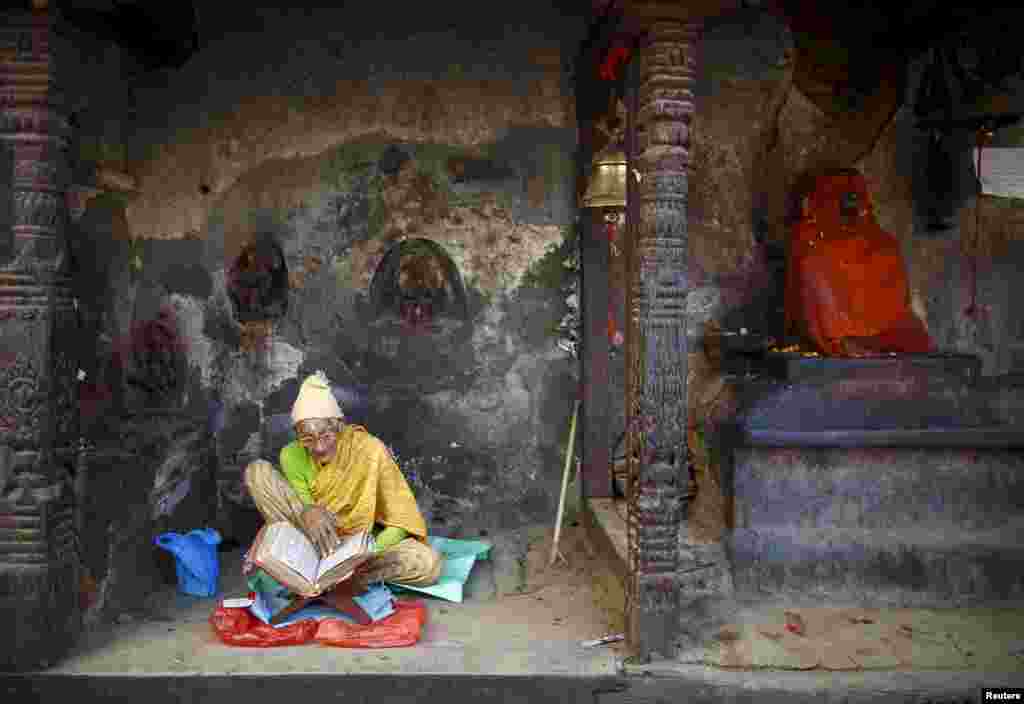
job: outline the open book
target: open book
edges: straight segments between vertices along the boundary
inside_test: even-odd
[[[370,551],[369,532],[361,532],[345,537],[339,547],[332,553],[320,559],[316,548],[303,533],[288,522],[283,521],[265,525],[261,530],[252,549],[252,561],[280,583],[296,594],[308,598],[316,597],[349,578],[356,568],[372,556]]]

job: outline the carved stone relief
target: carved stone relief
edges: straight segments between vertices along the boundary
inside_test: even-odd
[[[173,407],[177,404],[185,381],[187,363],[173,314],[164,309],[155,319],[134,323],[127,349],[119,351],[120,362],[123,366],[127,407],[136,409]]]
[[[432,379],[431,384],[442,387],[458,373],[473,367],[469,347],[465,344],[472,332],[466,291],[457,268],[442,246],[431,240],[417,238],[404,241],[393,247],[381,260],[371,282],[369,294],[370,305],[367,323],[370,334],[368,365],[378,377],[393,385],[401,385],[412,380],[419,385],[425,375]]]
[[[17,447],[32,444],[37,437],[42,426],[45,394],[41,392],[39,368],[32,355],[22,353],[17,355],[12,363],[0,369],[0,388],[7,389],[7,393],[0,395],[0,441]]]

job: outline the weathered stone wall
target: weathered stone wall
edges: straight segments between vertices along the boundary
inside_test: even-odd
[[[100,38],[64,20],[58,26],[56,41],[61,57],[57,66],[57,74],[68,112],[73,117],[75,129],[70,157],[76,181],[81,186],[92,177],[92,167],[98,164],[119,169],[124,167],[126,158],[126,128],[130,120],[130,110],[132,101],[131,82],[141,71],[137,61],[111,41]]]
[[[117,425],[118,443],[106,442],[86,449],[79,467],[79,486],[84,489],[80,509],[84,523],[81,538],[83,564],[87,574],[83,584],[82,601],[86,623],[117,618],[127,612],[144,610],[148,596],[163,585],[176,583],[175,559],[170,553],[156,547],[153,539],[166,532],[184,533],[216,524],[216,456],[213,439],[203,420],[193,414],[153,414],[122,418]]]
[[[309,14],[264,10],[264,30],[233,33],[213,42],[178,71],[156,78],[136,91],[138,120],[131,146],[142,194],[127,210],[134,235],[147,238],[177,238],[204,230],[212,213],[242,176],[253,177],[262,163],[288,173],[300,166],[291,160],[323,154],[332,147],[372,134],[387,140],[474,147],[496,144],[511,126],[574,128],[572,101],[563,69],[581,35],[582,20],[562,19],[556,9],[537,3],[511,9],[433,8],[430,17],[414,17],[423,11],[409,8],[401,13],[365,10],[357,15],[343,8],[325,8]],[[295,204],[287,188],[247,206],[288,208]],[[205,183],[211,191],[204,195],[198,189]]]
[[[137,180],[137,196],[100,196],[90,201],[79,223],[103,274],[95,315],[104,340],[90,369],[100,378],[131,325],[170,310],[183,340],[190,370],[181,404],[206,413],[218,440],[224,533],[245,541],[256,525],[240,484],[241,469],[255,456],[274,460],[289,436],[288,412],[302,377],[320,368],[327,372],[349,414],[393,447],[435,533],[466,536],[510,530],[554,516],[577,363],[557,346],[552,331],[566,311],[561,274],[537,273],[549,249],[563,242],[574,220],[575,117],[567,70],[584,31],[583,21],[538,3],[516,8],[514,22],[492,7],[471,16],[444,17],[444,8],[433,8],[431,17],[352,16],[334,8],[263,18],[272,31],[242,31],[208,43],[182,69],[154,75],[135,88],[134,118],[126,131],[126,172]],[[465,290],[466,315],[438,319],[433,332],[414,333],[369,296],[373,277],[393,246],[423,239],[438,244],[457,271],[453,280]],[[279,250],[288,276],[282,315],[265,323],[241,321],[231,298],[232,268],[244,246],[258,239]],[[418,357],[415,375],[410,357],[385,352],[391,345]]]

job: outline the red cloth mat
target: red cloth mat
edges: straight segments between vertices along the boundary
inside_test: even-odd
[[[211,614],[209,621],[220,640],[229,645],[248,647],[268,647],[301,645],[310,641],[315,636],[318,625],[316,621],[311,620],[298,622],[281,628],[276,628],[264,623],[244,608],[227,608],[221,605]]]
[[[351,624],[340,619],[321,620],[314,639],[320,644],[338,647],[361,648],[386,648],[411,646],[418,642],[427,618],[426,606],[423,600],[395,601],[395,613],[377,622],[366,625]]]
[[[313,641],[334,647],[367,648],[405,647],[418,643],[427,617],[426,605],[422,599],[395,602],[395,613],[380,621],[363,626],[349,623],[341,619],[305,620],[280,628],[275,628],[261,621],[244,608],[226,608],[219,605],[211,615],[209,621],[220,640],[229,645],[245,647],[269,647],[301,645]]]

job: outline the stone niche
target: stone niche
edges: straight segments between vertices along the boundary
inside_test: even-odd
[[[288,271],[281,247],[269,237],[264,236],[246,244],[228,271],[227,291],[236,319],[241,323],[279,319],[286,313],[288,300]]]
[[[466,344],[473,334],[465,288],[457,267],[442,246],[431,240],[416,238],[405,240],[393,246],[382,258],[371,280],[368,305],[363,310],[364,320],[371,331],[365,367],[379,380],[397,386],[413,384],[437,390],[451,384],[456,375],[473,368],[472,351]]]

